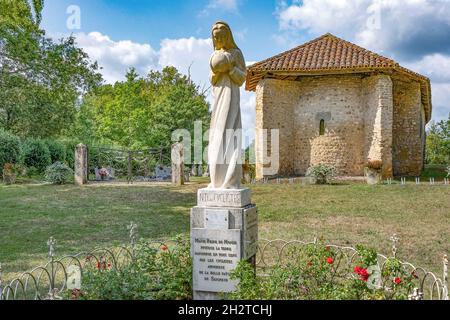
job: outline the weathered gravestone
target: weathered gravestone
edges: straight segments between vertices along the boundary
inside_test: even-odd
[[[198,197],[197,206],[191,210],[191,253],[193,260],[193,280],[194,300],[210,300],[219,299],[236,290],[237,280],[230,280],[230,272],[235,269],[241,260],[250,260],[254,265],[256,258],[258,234],[258,215],[256,206],[251,203],[251,190],[241,188],[242,166],[239,157],[241,153],[241,123],[239,99],[231,98],[239,95],[239,88],[244,82],[246,73],[245,62],[241,52],[235,45],[230,28],[226,23],[218,22],[213,27],[213,40],[215,52],[211,60],[212,82],[215,100],[209,138],[208,157],[209,171],[211,182],[208,188],[198,190]],[[235,136],[229,135],[230,131],[235,132]]]
[[[79,186],[81,186],[87,184],[88,180],[88,151],[87,146],[83,144],[80,144],[76,146],[75,151],[75,171],[74,169],[75,177],[75,183]]]
[[[192,165],[191,171],[191,175],[195,177],[199,176],[198,171],[198,167],[195,163],[194,165]]]
[[[157,180],[163,180],[170,179],[171,177],[171,168],[166,166],[156,166],[155,171],[155,175]]]

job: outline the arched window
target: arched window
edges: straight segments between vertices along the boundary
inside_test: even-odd
[[[321,135],[325,135],[325,120],[323,119],[321,119],[320,124],[319,134]]]

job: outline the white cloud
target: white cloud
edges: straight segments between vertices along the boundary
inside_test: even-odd
[[[379,52],[389,52],[397,57],[408,58],[415,58],[427,54],[444,51],[450,53],[450,45],[448,38],[450,31],[450,1],[444,0],[312,0],[294,0],[289,4],[282,1],[277,10],[277,17],[279,21],[280,30],[285,32],[302,30],[312,35],[317,35],[330,32],[354,41],[363,46]]]
[[[437,54],[425,55],[422,59],[414,62],[407,62],[403,65],[417,72],[427,76],[435,83],[450,82],[450,55]]]
[[[192,37],[188,38],[176,39],[164,39],[161,43],[161,47],[159,53],[159,66],[175,66],[182,74],[188,74],[189,68],[193,81],[202,87],[209,87],[209,60],[212,53],[212,41],[209,39],[199,39]]]
[[[432,85],[433,112],[432,119],[436,121],[444,120],[449,118],[450,112],[450,83],[436,83]]]
[[[76,34],[77,44],[85,50],[85,51],[93,61],[98,61],[99,65],[103,68],[102,73],[105,79],[109,83],[113,83],[124,79],[124,76],[127,69],[132,66],[141,74],[146,74],[149,70],[157,67],[158,63],[158,53],[148,44],[140,44],[128,40],[120,41],[112,41],[109,37],[98,32],[92,32],[88,34],[82,33]]]

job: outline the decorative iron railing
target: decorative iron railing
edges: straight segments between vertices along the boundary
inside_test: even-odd
[[[75,282],[81,281],[83,273],[87,270],[106,266],[108,263],[108,268],[120,270],[124,266],[134,261],[134,250],[137,238],[137,225],[132,222],[128,227],[131,246],[122,246],[111,248],[98,248],[87,252],[83,252],[73,255],[67,255],[60,258],[56,258],[56,241],[52,236],[47,242],[49,249],[48,255],[50,259],[45,265],[39,266],[21,275],[5,284],[2,282],[2,271],[0,263],[0,300],[59,300],[66,299],[65,295],[69,290],[74,289],[80,285]]]
[[[448,256],[444,254],[443,261],[443,277],[441,278],[434,273],[427,270],[421,267],[417,267],[410,263],[399,260],[406,273],[414,275],[414,288],[409,297],[410,300],[449,300],[448,281]],[[292,257],[292,252],[310,246],[318,245],[317,239],[311,242],[306,242],[298,240],[287,241],[289,240],[276,239],[278,240],[260,240],[259,245],[256,263],[259,276],[265,276],[267,270],[277,265],[282,265],[288,262]],[[354,270],[355,264],[359,257],[358,251],[356,248],[331,244],[322,244],[334,252],[336,269],[333,271],[345,277],[355,277]],[[378,262],[376,267],[382,275],[388,261],[393,258],[397,259],[397,244],[399,239],[394,235],[391,239],[392,243],[392,257],[381,254],[377,254]],[[388,287],[388,284],[381,282],[376,285],[380,288]]]
[[[111,248],[99,248],[91,251],[56,258],[55,252],[56,240],[51,237],[47,242],[50,260],[44,265],[35,268],[6,283],[2,279],[2,271],[0,263],[0,300],[57,300],[68,299],[69,291],[80,287],[83,273],[90,269],[100,268],[108,262],[108,268],[119,270],[128,264],[133,263],[135,255],[135,248],[137,241],[137,225],[132,222],[128,227],[130,240],[130,245]],[[415,275],[414,288],[409,297],[410,300],[449,300],[448,281],[448,258],[445,254],[443,261],[443,277],[441,278],[423,268],[417,267],[410,263],[401,261],[401,265],[411,274]],[[311,242],[296,240],[290,241],[278,239],[276,240],[260,240],[256,260],[257,274],[264,277],[269,269],[277,265],[286,263],[291,256],[292,251],[320,244],[316,239]],[[329,244],[325,246],[334,252],[336,271],[339,269],[342,275],[349,277],[355,276],[352,272],[354,265],[358,258],[358,250],[352,247]],[[395,235],[391,238],[392,244],[392,257],[378,254],[378,268],[382,272],[388,260],[397,257],[397,249],[398,239]]]

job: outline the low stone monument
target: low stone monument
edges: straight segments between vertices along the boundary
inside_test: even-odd
[[[184,184],[185,177],[184,166],[184,145],[181,143],[176,143],[172,145],[171,154],[172,170],[172,183],[175,185],[179,185],[179,186]]]
[[[192,165],[191,171],[191,175],[195,177],[199,176],[198,175],[198,167],[195,163],[194,165]]]
[[[75,184],[79,186],[81,186],[87,184],[88,180],[88,151],[87,146],[83,144],[80,144],[76,146],[75,151],[75,168],[74,172],[75,176]]]
[[[241,148],[241,115],[239,101],[239,89],[245,81],[246,71],[244,57],[235,43],[229,26],[223,22],[218,22],[213,26],[212,35],[215,52],[211,59],[211,81],[215,98],[209,139],[208,158],[211,183],[207,188],[198,191],[197,206],[191,210],[191,253],[193,260],[193,278],[194,300],[213,300],[226,298],[226,294],[236,290],[237,280],[230,280],[230,273],[241,260],[248,260],[254,264],[256,259],[258,234],[258,216],[256,206],[251,203],[251,190],[241,188],[242,166],[240,162]]]

